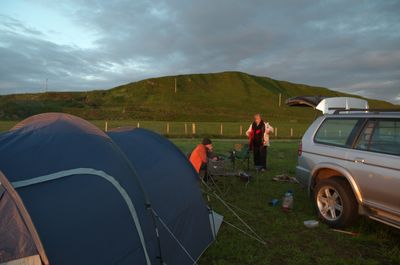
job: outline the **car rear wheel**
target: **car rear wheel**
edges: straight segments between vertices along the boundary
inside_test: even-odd
[[[357,203],[352,190],[347,181],[340,178],[332,178],[328,179],[324,179],[319,181],[316,186],[314,192],[314,199],[317,209],[320,218],[331,227],[343,227],[348,226],[354,223],[358,217],[357,208]]]

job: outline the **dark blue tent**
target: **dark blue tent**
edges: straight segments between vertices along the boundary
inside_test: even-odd
[[[22,122],[10,131],[0,135],[0,168],[11,183],[24,203],[40,238],[48,258],[51,264],[160,264],[160,255],[165,264],[192,264],[213,240],[207,209],[202,199],[196,180],[196,174],[181,153],[167,139],[144,130],[110,133],[111,138],[88,122],[70,115],[54,113],[33,116]]]
[[[137,129],[121,128],[107,133],[111,138],[122,150],[136,170],[136,174],[142,184],[148,195],[153,207],[161,218],[167,223],[172,232],[186,248],[192,250],[193,256],[198,257],[204,249],[204,244],[210,241],[210,233],[203,234],[193,231],[194,226],[201,231],[207,231],[211,224],[203,217],[207,215],[207,209],[200,207],[204,205],[199,188],[198,176],[194,169],[183,153],[173,144],[168,140],[159,134],[143,129]],[[168,259],[169,264],[190,264],[190,258],[175,241],[167,230],[161,227],[160,231],[161,247],[162,253],[165,259]],[[196,232],[198,233],[194,238]]]

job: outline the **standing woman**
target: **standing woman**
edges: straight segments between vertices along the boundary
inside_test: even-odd
[[[262,170],[260,171],[265,171],[267,168],[267,148],[270,144],[269,138],[269,134],[274,132],[273,127],[269,125],[269,123],[263,121],[261,115],[258,113],[254,115],[254,121],[246,132],[246,134],[249,138],[249,146],[250,150],[253,150],[254,158],[254,164],[256,168]]]

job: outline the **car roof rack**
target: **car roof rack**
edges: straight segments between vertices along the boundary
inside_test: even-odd
[[[329,108],[329,110],[334,110],[334,113],[332,114],[339,114],[342,112],[357,112],[374,113],[391,112],[400,112],[400,109],[372,109],[354,108]]]

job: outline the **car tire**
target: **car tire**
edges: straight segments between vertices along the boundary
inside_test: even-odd
[[[358,218],[358,205],[352,189],[347,181],[338,177],[333,178],[324,179],[317,182],[314,191],[314,200],[319,217],[327,224],[331,227],[336,228],[345,227],[353,225]]]

